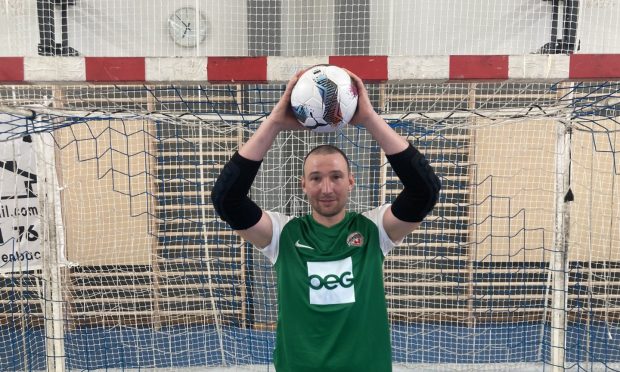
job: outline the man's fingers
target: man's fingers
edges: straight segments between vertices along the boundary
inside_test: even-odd
[[[358,94],[367,92],[366,91],[365,84],[364,84],[362,79],[358,76],[349,70],[345,68],[343,68],[350,76],[354,82],[357,88],[358,92]]]

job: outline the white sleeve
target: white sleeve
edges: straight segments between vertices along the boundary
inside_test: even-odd
[[[384,204],[384,205],[363,213],[363,215],[372,221],[378,228],[379,233],[380,247],[385,257],[395,246],[397,246],[403,242],[404,238],[399,240],[395,242],[390,239],[384,228],[383,223],[383,219],[387,208],[391,207],[391,204]]]
[[[265,256],[269,259],[272,264],[275,264],[278,256],[279,250],[279,240],[281,232],[283,228],[293,217],[289,216],[276,212],[265,211],[265,213],[271,218],[272,224],[272,238],[270,243],[265,247],[258,250]]]

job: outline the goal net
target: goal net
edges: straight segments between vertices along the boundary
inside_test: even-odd
[[[274,273],[268,261],[217,217],[210,203],[210,191],[224,164],[258,127],[282,94],[285,82],[297,69],[324,62],[344,65],[365,79],[373,104],[387,122],[426,155],[443,183],[439,203],[418,229],[385,258],[384,273],[395,370],[477,371],[620,370],[620,62],[618,41],[611,37],[620,8],[618,1],[556,2],[525,0],[500,5],[490,1],[463,1],[454,7],[444,2],[362,1],[136,1],[130,5],[120,1],[37,1],[36,6],[64,14],[70,33],[49,43],[41,31],[35,3],[0,2],[0,20],[12,19],[13,29],[5,29],[9,53],[0,58],[0,228],[0,371],[131,370],[272,370],[277,305]],[[297,216],[311,211],[298,185],[303,155],[319,143],[335,144],[350,157],[356,184],[347,209],[361,212],[394,200],[401,186],[375,141],[363,128],[350,126],[337,133],[284,132],[271,148],[251,189],[251,197],[264,209]],[[208,30],[185,47],[169,25],[177,10],[189,7],[198,11],[190,16]],[[560,19],[579,14],[579,25],[552,37],[555,11]],[[538,50],[549,40],[554,49]],[[109,27],[110,35],[102,35],[102,25]]]

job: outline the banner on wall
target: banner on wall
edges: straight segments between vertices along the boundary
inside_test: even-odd
[[[41,231],[41,213],[38,193],[37,158],[33,142],[29,136],[2,143],[0,147],[0,272],[15,272],[41,269],[43,257],[43,249]],[[65,257],[61,252],[61,257]]]

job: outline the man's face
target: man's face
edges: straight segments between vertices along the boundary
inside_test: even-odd
[[[346,161],[341,154],[336,153],[328,154],[316,154],[312,153],[307,158],[304,167],[304,172],[301,182],[302,190],[307,196],[313,210],[313,215],[318,222],[323,223],[327,222],[332,223],[338,223],[345,213],[345,206],[348,200],[348,196],[354,185],[354,179],[352,174],[348,170]]]

